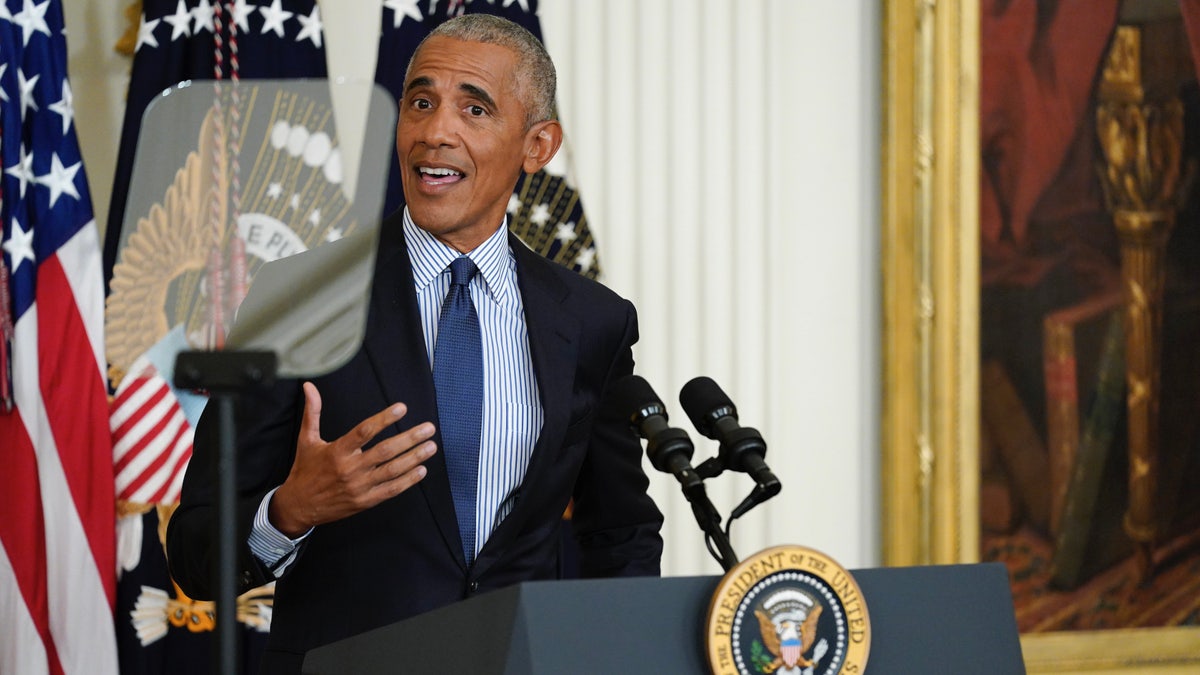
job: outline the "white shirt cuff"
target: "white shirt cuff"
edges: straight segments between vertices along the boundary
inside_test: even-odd
[[[312,532],[311,528],[299,537],[292,539],[277,530],[269,521],[269,505],[277,487],[265,495],[256,513],[248,539],[249,546],[254,555],[270,569],[276,578],[281,577],[296,558],[297,548],[308,535]]]

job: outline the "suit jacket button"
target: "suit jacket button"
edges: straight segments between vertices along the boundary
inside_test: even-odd
[[[469,593],[475,593],[478,589],[479,585],[477,581],[470,581],[468,588]]]

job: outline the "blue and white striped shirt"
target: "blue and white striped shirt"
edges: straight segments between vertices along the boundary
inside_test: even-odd
[[[508,245],[506,220],[494,235],[468,254],[479,270],[468,287],[480,321],[484,370],[484,390],[476,517],[476,554],[497,526],[512,510],[543,422],[543,414],[530,352],[522,299],[518,287],[515,258]],[[414,225],[405,208],[404,226],[427,351],[431,368],[441,307],[450,287],[449,264],[461,254]]]
[[[531,357],[521,295],[518,286],[515,257],[508,246],[506,222],[480,246],[467,254],[479,270],[468,287],[480,321],[484,369],[484,397],[476,512],[476,553],[514,506],[544,419]],[[449,264],[461,254],[416,226],[405,208],[403,222],[428,358],[432,366],[440,310],[450,286]],[[272,490],[261,503],[248,541],[255,555],[279,575],[292,563],[293,553],[305,535],[293,541],[272,527],[267,516]]]

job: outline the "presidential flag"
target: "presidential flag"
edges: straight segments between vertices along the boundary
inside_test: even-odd
[[[112,621],[115,586],[113,477],[103,362],[103,284],[98,235],[76,135],[61,3],[57,0],[1,0],[0,5],[0,191],[0,365],[0,398],[0,627],[0,673],[117,673],[117,654]]]

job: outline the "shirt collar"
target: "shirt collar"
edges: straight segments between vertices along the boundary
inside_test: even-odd
[[[461,254],[415,224],[406,206],[403,212],[404,233],[413,270],[414,285],[418,291],[425,289],[435,278],[447,270],[449,264]],[[484,288],[496,302],[502,302],[512,285],[513,255],[508,245],[507,234],[507,213],[501,226],[484,242],[466,255],[474,262],[484,283]]]

